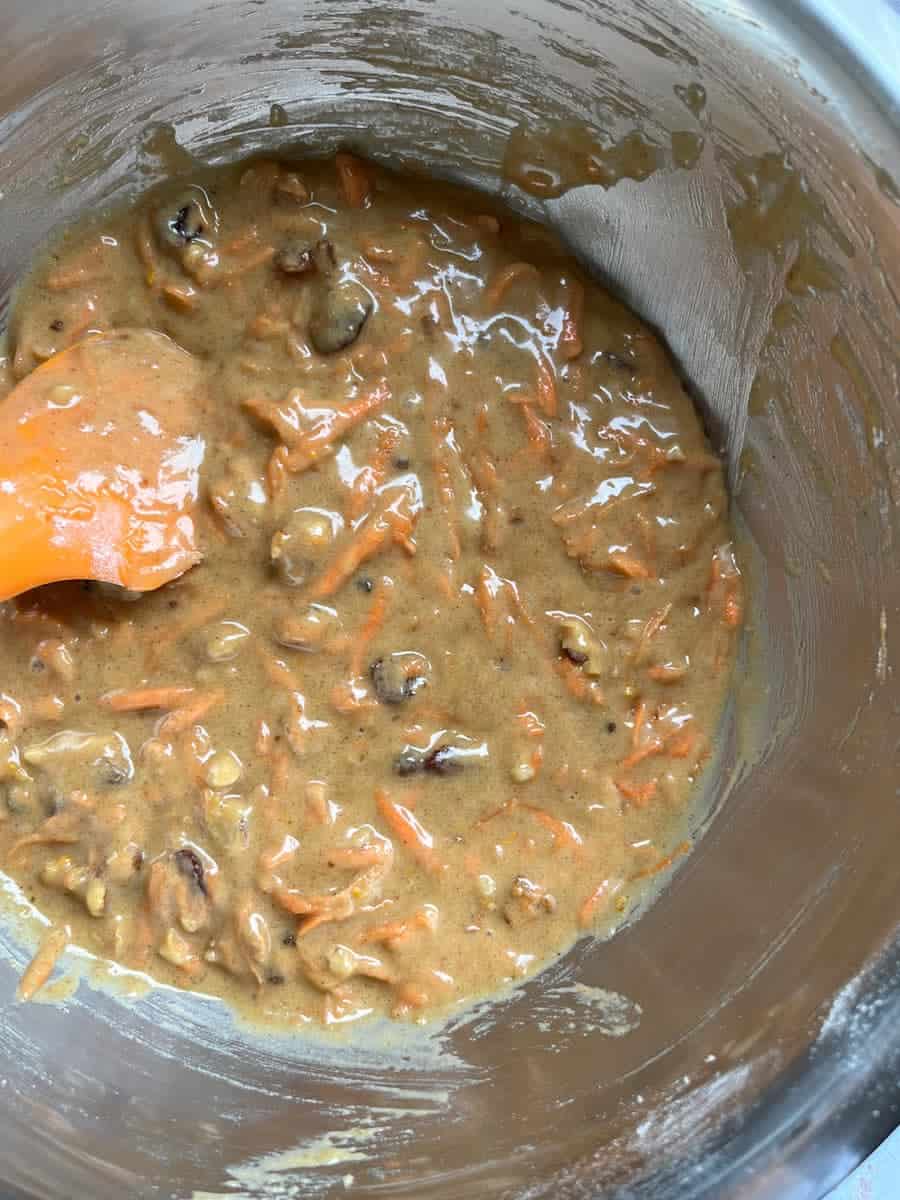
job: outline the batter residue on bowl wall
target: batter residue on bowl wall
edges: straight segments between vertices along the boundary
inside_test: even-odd
[[[684,817],[721,713],[743,607],[720,464],[660,343],[635,317],[581,274],[550,232],[473,193],[393,174],[345,154],[330,163],[256,161],[194,175],[67,233],[35,271],[18,298],[3,391],[95,330],[159,330],[195,357],[208,387],[205,474],[196,518],[204,561],[175,582],[144,596],[77,582],[31,592],[1,607],[0,862],[54,923],[21,988],[33,995],[69,940],[168,982],[219,994],[263,1021],[338,1023],[376,1012],[413,1017],[444,1012],[534,972],[586,932],[609,933],[657,872],[683,850]]]

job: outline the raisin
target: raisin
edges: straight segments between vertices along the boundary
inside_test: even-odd
[[[401,777],[407,777],[415,774],[424,769],[425,758],[421,750],[410,746],[405,746],[394,758],[392,766],[394,773]]]
[[[195,852],[188,848],[182,848],[174,853],[174,860],[179,871],[188,878],[192,879],[203,895],[207,895],[203,863]]]
[[[205,227],[203,223],[201,210],[196,203],[190,203],[179,209],[175,218],[170,227],[179,239],[186,243],[190,243],[203,234]]]
[[[437,747],[426,756],[423,764],[426,771],[442,776],[454,775],[463,769],[463,763],[460,755],[455,747],[446,745]]]
[[[582,665],[588,661],[589,655],[583,652],[564,647],[563,654],[573,663],[577,665]]]
[[[410,687],[411,682],[406,676],[401,667],[393,658],[389,657],[385,659],[379,659],[372,663],[369,669],[369,673],[372,680],[377,698],[382,704],[395,705],[402,703],[413,693]]]
[[[273,260],[274,267],[283,274],[290,276],[302,276],[315,271],[317,266],[312,246],[291,243],[278,251]]]
[[[309,326],[309,336],[315,351],[324,355],[335,353],[354,343],[358,337],[373,308],[372,298],[357,284],[343,283],[328,287],[320,297],[312,315]]]

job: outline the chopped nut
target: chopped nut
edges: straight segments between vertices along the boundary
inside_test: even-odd
[[[210,236],[214,231],[218,220],[206,192],[200,187],[192,186],[166,204],[157,212],[155,220],[155,233],[162,247],[171,250],[183,250],[198,238]]]
[[[13,780],[20,782],[27,782],[31,779],[26,771],[19,760],[19,752],[7,734],[0,733],[0,781]]]
[[[40,874],[42,882],[50,886],[61,886],[63,877],[73,866],[70,856],[62,856],[56,859],[47,860],[42,866]]]
[[[30,779],[25,782],[9,784],[6,794],[6,805],[9,812],[15,814],[35,814],[38,808],[39,800],[35,784]]]
[[[205,870],[202,861],[197,853],[187,846],[176,851],[173,855],[174,861],[180,873],[191,880],[202,893],[206,895]]]
[[[520,875],[515,877],[510,888],[509,897],[503,907],[503,917],[509,925],[516,925],[525,920],[530,920],[542,913],[551,914],[556,911],[557,901],[542,885]]]
[[[76,892],[83,888],[87,885],[89,878],[89,872],[86,866],[73,864],[62,874],[62,883],[65,890],[72,892]]]
[[[266,963],[271,954],[272,946],[271,932],[263,915],[250,907],[246,907],[239,915],[238,922],[238,930],[240,938],[251,960],[258,964]]]
[[[309,324],[309,336],[315,350],[321,354],[332,354],[352,344],[358,337],[373,308],[372,298],[359,285],[346,283],[327,287],[317,303]]]
[[[247,639],[251,636],[248,628],[236,621],[226,620],[217,623],[205,632],[202,639],[204,653],[208,660],[215,663],[228,662],[237,657]]]
[[[240,796],[225,796],[211,790],[205,790],[202,797],[203,818],[208,830],[223,849],[238,849],[246,846],[248,839],[248,822],[252,807]]]
[[[287,206],[300,206],[308,203],[310,196],[309,190],[299,174],[292,172],[283,172],[277,180],[274,186],[274,193],[276,201]]]
[[[603,662],[606,652],[606,646],[593,636],[585,621],[572,617],[560,621],[560,648],[571,661],[583,667],[585,674],[594,677],[600,676],[603,672]]]
[[[536,770],[532,764],[526,761],[522,761],[515,764],[511,769],[511,776],[514,782],[519,783],[525,783],[530,781],[536,777]]]
[[[339,520],[326,512],[310,508],[301,508],[292,514],[284,528],[279,530],[273,535],[270,546],[270,560],[281,581],[291,587],[303,586],[309,579],[318,562],[328,550],[334,539]]]
[[[303,615],[296,617],[285,617],[276,622],[275,633],[276,640],[285,647],[310,653],[319,649],[328,637],[339,631],[340,623],[335,610],[323,605],[311,604]]]
[[[334,946],[327,956],[328,969],[340,979],[348,979],[355,971],[357,954],[345,945],[339,944]]]
[[[71,768],[82,769],[86,766],[92,766],[100,781],[117,783],[132,779],[134,772],[129,746],[120,733],[93,734],[70,730],[64,730],[47,739],[25,749],[23,753],[24,762],[50,772],[57,772],[61,774]]]
[[[476,888],[480,896],[486,900],[490,900],[496,895],[496,882],[491,875],[483,873],[478,876],[476,882]]]
[[[100,879],[94,878],[88,884],[85,894],[85,906],[92,917],[101,917],[104,913],[107,894],[107,886]]]
[[[243,769],[240,759],[231,751],[215,752],[205,765],[205,777],[209,786],[217,790],[223,790],[231,787],[236,784],[241,777]]]
[[[401,703],[409,697],[408,681],[401,665],[391,655],[384,659],[379,659],[372,663],[369,669],[369,673],[374,685],[376,696],[381,703],[393,705]]]
[[[157,951],[160,956],[171,964],[177,967],[183,967],[196,957],[190,945],[174,928],[170,928],[167,932]]]
[[[307,275],[316,270],[316,264],[313,247],[307,244],[297,243],[291,243],[282,247],[275,255],[273,261],[274,267],[284,275],[293,276],[300,276]]]
[[[414,652],[402,652],[377,659],[371,664],[369,670],[377,698],[381,703],[390,705],[399,704],[415,695],[428,681],[429,663],[424,657]]]

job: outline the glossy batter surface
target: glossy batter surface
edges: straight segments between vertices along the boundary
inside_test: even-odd
[[[547,231],[444,184],[398,177],[344,155],[333,162],[241,164],[154,192],[134,207],[70,231],[22,290],[12,327],[3,390],[92,331],[153,330],[169,336],[204,374],[203,463],[195,522],[203,560],[175,582],[141,596],[76,582],[33,591],[0,607],[0,861],[55,924],[22,985],[32,995],[68,939],[163,980],[215,993],[265,1019],[341,1022],[373,1012],[415,1017],[440,1012],[534,972],[585,932],[605,933],[620,923],[656,871],[681,850],[685,815],[720,717],[742,607],[720,466],[664,350],[635,317],[584,277]]]

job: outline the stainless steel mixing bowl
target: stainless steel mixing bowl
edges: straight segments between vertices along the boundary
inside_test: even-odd
[[[508,999],[430,1039],[406,1032],[380,1049],[264,1041],[235,1026],[219,1006],[159,990],[129,1003],[83,980],[76,996],[58,1005],[15,1005],[15,974],[28,954],[20,933],[7,929],[0,971],[0,1193],[50,1198],[403,1196],[426,1197],[819,1197],[896,1123],[900,1069],[900,794],[898,788],[900,609],[900,406],[897,359],[900,286],[900,14],[894,0],[781,0],[406,0],[160,0],[149,6],[126,0],[1,0],[0,111],[0,291],[7,292],[46,232],[81,209],[148,181],[178,155],[172,139],[211,160],[290,139],[315,151],[348,141],[497,188],[505,141],[514,125],[577,119],[615,138],[638,127],[659,146],[660,167],[646,181],[578,189],[545,206],[588,262],[666,335],[728,456],[753,567],[754,613],[748,656],[760,665],[742,685],[716,779],[711,826],[657,905],[607,945],[584,945]],[[631,1033],[608,1036],[616,1015],[577,982],[626,996]],[[702,133],[706,147],[693,170],[674,162],[671,133]],[[284,105],[290,125],[269,126],[270,103]]]

